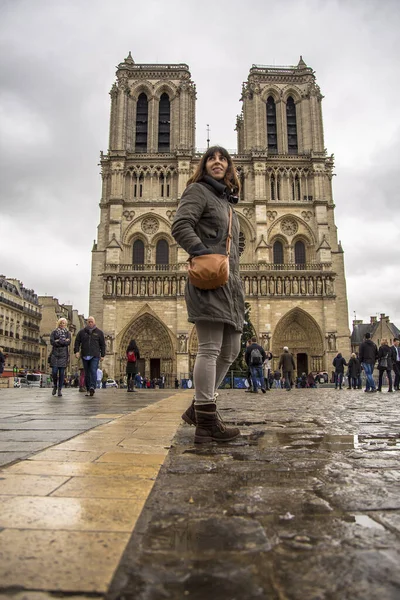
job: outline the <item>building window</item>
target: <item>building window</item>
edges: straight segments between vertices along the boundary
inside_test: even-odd
[[[136,240],[133,245],[133,264],[135,265],[139,265],[144,264],[144,244],[142,240]]]
[[[306,264],[306,255],[305,246],[303,242],[301,241],[297,241],[295,245],[294,251],[295,257],[295,264],[298,265],[302,265],[302,266]]]
[[[293,176],[292,174],[292,200],[295,201],[300,201],[301,195],[300,183],[300,179],[298,175]]]
[[[148,101],[147,97],[145,93],[140,93],[137,103],[136,122],[136,135],[135,152],[147,152],[148,119]]]
[[[283,247],[282,242],[278,241],[276,241],[273,246],[273,260],[275,265],[281,265],[284,263],[283,256]]]
[[[162,175],[160,177],[160,196],[163,197],[169,197],[170,195],[170,184],[166,182],[168,181],[167,180],[166,176]]]
[[[159,108],[158,149],[159,152],[170,152],[170,101],[168,96],[165,92],[161,96],[159,104]]]
[[[297,154],[298,150],[297,134],[296,111],[296,107],[293,98],[290,96],[287,100],[286,108],[287,122],[288,149],[289,154]]]
[[[162,239],[158,241],[156,248],[156,265],[159,266],[168,265],[169,263],[169,246],[167,241],[163,239]]]
[[[277,153],[277,130],[276,111],[276,107],[274,99],[270,95],[267,100],[266,108],[267,116],[267,138],[268,152]]]

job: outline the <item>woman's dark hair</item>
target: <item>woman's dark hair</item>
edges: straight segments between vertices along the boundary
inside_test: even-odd
[[[228,167],[223,182],[228,187],[231,192],[239,192],[240,188],[240,184],[232,158],[225,148],[218,146],[212,146],[202,156],[194,174],[192,176],[188,181],[187,185],[200,181],[207,174],[206,169],[206,164],[209,158],[218,153],[219,153],[228,160]]]
[[[128,352],[134,350],[132,351],[136,351],[138,350],[136,342],[134,339],[132,339],[129,344],[126,351]]]

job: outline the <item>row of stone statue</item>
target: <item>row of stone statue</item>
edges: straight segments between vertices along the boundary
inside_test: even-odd
[[[332,277],[310,276],[306,277],[288,276],[284,277],[278,276],[243,276],[242,280],[246,295],[265,296],[281,295],[290,296],[294,295],[313,296],[332,296],[334,292],[334,285]],[[104,282],[104,294],[111,296],[169,296],[184,295],[186,276],[156,277],[149,276],[123,278],[119,277],[108,277]]]

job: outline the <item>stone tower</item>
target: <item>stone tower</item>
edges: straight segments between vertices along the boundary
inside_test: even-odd
[[[343,252],[337,240],[331,184],[333,161],[324,148],[321,97],[313,71],[301,59],[297,67],[252,67],[242,91],[243,113],[237,118],[238,152],[235,158],[242,186],[238,214],[241,225],[241,268],[246,300],[251,306],[251,319],[262,344],[277,356],[286,344],[294,354],[299,371],[331,370],[332,361],[338,349],[347,356],[350,349]],[[187,64],[135,64],[130,54],[117,68],[117,81],[111,89],[111,107],[109,149],[101,158],[103,184],[97,242],[93,246],[90,310],[105,333],[107,344],[106,371],[117,378],[124,372],[126,347],[133,337],[141,350],[140,373],[153,377],[165,373],[168,384],[191,373],[197,347],[195,331],[187,321],[184,297],[187,254],[174,243],[170,231],[171,223],[188,178],[198,164],[199,156],[195,149],[195,89]]]

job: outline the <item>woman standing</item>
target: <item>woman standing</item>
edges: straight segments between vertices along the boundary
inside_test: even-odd
[[[377,392],[382,392],[382,385],[383,375],[386,370],[389,386],[388,392],[393,392],[392,375],[391,371],[393,366],[393,356],[391,347],[389,347],[387,339],[382,339],[381,344],[378,350],[378,366],[379,376]]]
[[[127,385],[127,392],[134,392],[135,376],[138,370],[138,361],[140,357],[140,353],[135,340],[133,338],[129,344],[126,351],[126,355],[127,363],[126,367]]]
[[[52,368],[52,373],[53,385],[52,396],[56,395],[58,388],[58,397],[62,397],[62,392],[61,392],[64,382],[65,369],[68,367],[69,351],[68,347],[71,342],[71,335],[67,328],[67,320],[64,318],[60,318],[57,323],[57,328],[50,334],[50,341],[52,348],[50,359],[50,364]]]
[[[350,359],[348,363],[348,389],[358,389],[358,382],[361,372],[361,366],[360,362],[355,353],[352,353]]]
[[[186,422],[196,424],[195,443],[214,441],[221,442],[229,441],[241,434],[238,428],[227,428],[217,416],[216,405],[216,392],[230,366],[240,352],[240,342],[244,319],[244,296],[239,273],[239,221],[232,208],[232,240],[229,261],[229,279],[226,284],[213,290],[198,289],[187,279],[185,291],[185,297],[189,321],[195,324],[198,341],[198,349],[193,374],[195,386],[195,399],[183,416]],[[181,198],[172,226],[172,235],[180,246],[192,257],[210,254],[226,254],[230,215],[230,209],[238,200],[239,183],[232,158],[223,147],[213,146],[203,155]]]
[[[267,351],[266,354],[266,358],[263,364],[263,374],[264,376],[265,388],[267,391],[270,390],[270,382],[269,382],[271,371],[271,364],[273,356],[271,352]]]

